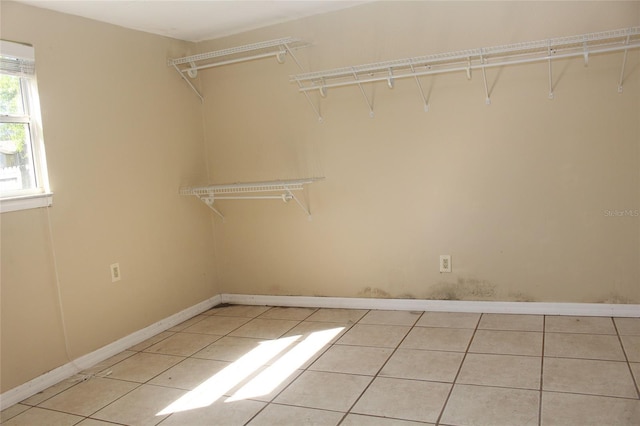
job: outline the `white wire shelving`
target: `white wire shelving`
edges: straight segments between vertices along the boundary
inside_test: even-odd
[[[284,63],[287,54],[291,55],[298,66],[302,68],[293,53],[294,50],[309,46],[310,44],[298,38],[290,37],[283,38],[261,42],[214,51],[197,54],[185,57],[168,60],[168,66],[173,67],[197,95],[202,101],[203,98],[201,94],[187,77],[194,78],[197,76],[199,70],[265,58],[275,57],[278,63]]]
[[[322,120],[319,108],[309,99],[309,93],[317,91],[321,97],[326,97],[328,89],[357,85],[360,90],[369,109],[370,117],[374,116],[373,105],[364,89],[363,84],[385,81],[389,88],[393,88],[396,79],[414,78],[422,100],[425,112],[429,110],[429,103],[418,77],[438,74],[457,72],[465,73],[467,78],[472,79],[472,70],[481,70],[483,79],[487,106],[491,103],[486,74],[486,69],[496,67],[537,62],[548,62],[549,86],[548,98],[553,99],[553,84],[552,61],[563,58],[583,57],[587,67],[590,55],[614,52],[624,52],[621,71],[617,86],[618,92],[622,94],[628,50],[640,48],[640,26],[630,28],[513,44],[449,52],[409,58],[300,74],[290,76],[290,82],[298,84],[300,93],[304,93],[321,122]]]
[[[290,180],[283,180],[243,183],[221,184],[198,187],[181,188],[179,192],[182,195],[190,195],[195,196],[201,200],[219,216],[224,220],[224,216],[214,205],[215,200],[266,200],[270,199],[281,200],[286,203],[293,199],[298,205],[307,215],[310,220],[311,217],[310,207],[301,201],[294,191],[302,191],[305,186],[317,181],[325,179],[322,177],[315,177]]]

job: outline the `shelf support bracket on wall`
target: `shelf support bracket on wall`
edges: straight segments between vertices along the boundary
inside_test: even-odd
[[[488,88],[486,73],[485,60],[483,56],[481,54],[480,61],[482,65],[482,69],[484,86],[486,98],[485,99],[485,104],[490,106],[491,102],[489,91]]]
[[[320,106],[318,102],[318,107],[315,106],[307,92],[304,92],[305,97],[316,114],[319,122],[323,121],[320,111]],[[301,70],[305,70],[304,69],[293,52],[286,43],[283,45],[286,50],[291,56],[299,68]],[[302,84],[298,81],[298,85],[301,89]]]
[[[552,53],[552,50],[549,42],[548,53],[548,63],[549,85],[549,89],[548,98],[552,100],[553,98],[554,100],[553,84],[552,69],[552,61],[551,57]]]
[[[218,210],[214,207],[214,198],[213,196],[209,197],[205,197],[197,195],[198,198],[202,201],[213,211],[223,220],[224,223],[225,219],[225,218],[223,214]]]
[[[356,81],[365,100],[369,109],[369,116],[374,119],[374,113],[372,104],[369,99],[361,83],[359,82],[357,74],[354,68],[353,72],[353,76]]]
[[[409,63],[411,71],[414,75],[414,78],[419,90],[419,92],[423,101],[424,112],[428,112],[429,110],[429,106],[427,98],[426,98],[421,84],[417,75],[415,75],[415,69],[412,61],[410,58]]]
[[[201,102],[204,102],[204,98],[201,94],[189,80],[180,70],[177,66],[177,65],[174,64],[173,66],[179,74],[181,78],[185,81],[196,94],[199,98]]]
[[[299,61],[293,51],[289,46],[289,44],[285,42],[282,45],[284,49],[284,52],[289,54],[292,58],[298,67],[301,71],[304,71],[304,68]]]
[[[589,62],[589,53],[587,41],[586,40],[583,42],[583,46],[584,54],[583,53],[584,60],[584,66],[587,67]]]
[[[627,59],[628,49],[625,49],[624,52],[623,56],[623,60],[621,72],[617,89],[618,93],[622,93],[623,91],[623,87],[624,75],[626,64]],[[630,35],[631,34],[628,34],[624,43],[627,47],[629,45]]]
[[[316,107],[307,92],[303,92],[305,96],[305,97],[316,114],[319,122],[323,122],[323,118],[320,111],[320,102],[318,102],[318,106]],[[298,82],[299,87],[302,87],[302,83]],[[320,89],[320,93],[322,94],[322,89]]]
[[[318,107],[315,106],[308,93],[304,92],[305,97],[311,106],[311,107],[318,117],[318,121],[322,122],[322,116],[320,113],[320,102],[318,102]],[[298,67],[302,71],[304,71],[304,67],[300,63],[297,57],[293,53],[288,44],[284,43],[283,45],[286,50],[291,56]],[[302,88],[302,83],[298,82],[298,87]]]
[[[299,207],[306,213],[309,220],[311,220],[311,213],[309,207],[305,206],[295,195],[291,190],[287,188],[286,190],[287,194],[291,199],[295,200]]]

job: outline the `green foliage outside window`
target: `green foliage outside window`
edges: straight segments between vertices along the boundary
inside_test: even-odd
[[[24,106],[20,78],[15,76],[0,74],[0,114],[7,116],[24,116]],[[5,147],[14,146],[16,153],[23,154],[25,150],[26,132],[26,125],[22,123],[5,123],[0,124],[0,140]]]

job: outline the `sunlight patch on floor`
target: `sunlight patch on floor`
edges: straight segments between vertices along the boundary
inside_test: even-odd
[[[224,394],[249,376],[301,337],[302,336],[292,336],[285,338],[262,342],[255,348],[180,398],[158,413],[158,416],[209,406]]]
[[[206,407],[212,404],[230,390],[246,379],[301,338],[301,334],[263,342],[253,349],[156,414],[158,416]],[[274,390],[299,368],[310,359],[342,331],[345,327],[338,327],[314,332],[294,346],[273,364],[260,373],[228,398],[224,402],[231,402],[268,394]]]
[[[270,393],[276,388],[288,377],[310,359],[313,355],[319,351],[343,330],[344,326],[331,329],[315,332],[299,343],[285,354],[272,365],[267,368],[228,398],[225,402],[231,402],[266,395]]]

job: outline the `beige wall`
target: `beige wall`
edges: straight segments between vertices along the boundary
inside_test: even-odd
[[[432,109],[424,114],[414,81],[400,80],[392,91],[381,84],[365,88],[375,103],[376,118],[371,119],[357,87],[331,90],[321,104],[325,123],[318,123],[306,100],[287,79],[298,71],[290,58],[285,65],[265,60],[200,72],[200,81],[207,101],[203,104],[166,64],[166,59],[192,53],[190,44],[3,1],[1,5],[1,37],[35,44],[50,178],[55,195],[53,208],[1,214],[1,389],[2,393],[68,361],[64,343],[56,285],[56,265],[69,341],[69,357],[76,358],[220,292],[300,295],[640,303],[640,217],[605,217],[604,210],[640,209],[640,52],[630,52],[624,94],[615,92],[622,54],[592,57],[587,69],[579,59],[554,64],[555,100],[548,100],[545,63],[488,71],[493,105],[486,106],[479,72],[469,82],[462,74],[422,78]],[[297,54],[309,71],[433,53],[613,29],[640,24],[640,2],[536,3],[512,2],[379,2],[199,44],[196,50],[203,51],[287,36],[300,36],[315,44]],[[309,187],[313,222],[294,205],[271,201],[218,202],[228,219],[222,224],[202,203],[176,195],[182,184],[282,179],[323,175],[327,179]],[[453,274],[438,274],[438,255],[453,255]],[[124,280],[110,283],[109,263],[120,262]]]
[[[606,217],[605,210],[640,210],[640,51],[629,52],[623,95],[616,92],[623,54],[592,56],[586,69],[581,59],[554,62],[555,99],[549,101],[547,65],[543,63],[488,70],[492,106],[486,106],[481,72],[468,81],[463,73],[421,78],[432,109],[425,114],[414,80],[398,80],[392,91],[383,82],[365,89],[374,102],[375,118],[370,120],[367,107],[357,87],[331,89],[321,104],[325,122],[319,124],[305,99],[287,77],[299,72],[292,60],[281,66],[274,60],[263,60],[201,72],[211,182],[229,182],[325,176],[327,180],[311,185],[312,222],[292,203],[285,205],[276,201],[219,202],[228,219],[225,224],[216,219],[215,228],[222,292],[259,294],[585,302],[640,303],[640,217]],[[198,49],[204,51],[287,36],[303,37],[314,44],[297,55],[309,71],[457,50],[579,34],[640,25],[640,2],[588,2],[378,2],[200,44]],[[452,255],[453,273],[440,275],[437,262],[440,254]]]
[[[56,264],[63,310],[67,327],[70,358],[77,358],[217,294],[210,214],[195,201],[177,195],[180,185],[206,180],[201,109],[200,102],[166,63],[167,58],[189,54],[190,44],[5,1],[1,2],[1,38],[34,44],[36,51],[37,71],[51,184],[54,194],[54,207],[1,214],[1,389],[2,393],[67,362],[56,284]],[[119,261],[123,281],[111,284],[109,264]]]

